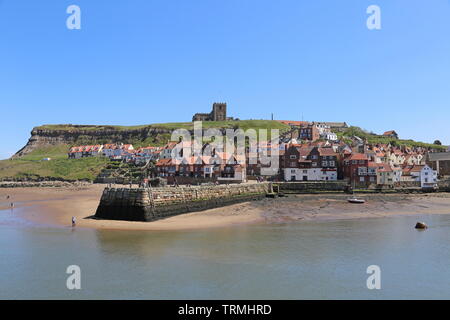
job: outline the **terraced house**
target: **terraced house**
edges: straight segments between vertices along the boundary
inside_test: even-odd
[[[311,147],[299,145],[291,145],[286,151],[284,155],[284,181],[336,181],[338,177],[338,154],[330,147]]]
[[[101,155],[103,149],[103,145],[89,145],[85,146],[79,146],[70,148],[68,154],[68,158],[71,159],[76,159],[88,157],[93,157]]]
[[[412,166],[404,166],[402,176],[402,181],[409,182],[417,182],[421,188],[433,188],[437,187],[438,178],[437,171],[432,169],[429,165],[414,165]]]
[[[372,183],[374,179],[371,179],[371,175],[368,174],[369,170],[369,159],[367,155],[362,153],[353,153],[345,156],[343,160],[343,177],[349,179],[350,184],[357,186],[366,186]]]
[[[395,183],[395,174],[393,169],[389,164],[385,163],[378,163],[376,166],[376,173],[377,179],[376,181],[377,185],[385,185],[393,187]]]
[[[245,163],[241,163],[236,156],[217,152],[212,156],[192,156],[176,158],[159,159],[156,164],[156,169],[159,176],[165,178],[172,178],[176,177],[189,178],[203,178],[214,179],[218,181],[225,181],[242,182],[246,180],[246,172]],[[185,183],[189,183],[190,179],[184,179]]]

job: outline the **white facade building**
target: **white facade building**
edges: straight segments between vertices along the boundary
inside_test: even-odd
[[[284,177],[285,181],[337,181],[337,169],[308,168],[284,168]]]
[[[327,140],[330,141],[337,141],[338,139],[337,135],[334,133],[330,131],[328,132],[323,132],[321,135],[322,138]]]
[[[437,171],[432,169],[432,168],[427,165],[425,165],[420,172],[420,177],[421,187],[424,188],[433,188],[437,187],[437,181],[438,183],[437,175]]]

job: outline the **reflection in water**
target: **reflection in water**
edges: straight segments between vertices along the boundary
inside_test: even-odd
[[[450,236],[450,216],[430,215],[419,219],[426,220],[431,227],[425,232],[417,232],[413,227],[419,217],[404,217],[373,219],[365,219],[244,226],[205,230],[160,232],[150,231],[120,231],[16,227],[0,224],[0,271],[2,275],[0,286],[0,298],[85,299],[95,298],[154,299],[260,299],[383,298],[450,298],[450,287],[445,284],[450,277],[448,247]],[[82,290],[74,292],[65,288],[67,265],[78,264],[82,271]],[[373,264],[380,265],[382,273],[382,290],[367,290],[366,285],[366,268]]]

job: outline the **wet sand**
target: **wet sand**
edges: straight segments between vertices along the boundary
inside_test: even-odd
[[[288,223],[293,221],[312,220],[349,219],[385,217],[400,215],[443,214],[450,214],[450,194],[446,193],[426,194],[392,194],[360,195],[368,201],[364,204],[351,204],[346,201],[349,195],[341,194],[303,195],[290,195],[286,198],[266,199],[260,201],[243,203],[194,213],[184,214],[153,222],[135,222],[102,220],[92,219],[97,207],[105,185],[92,185],[87,187],[69,188],[22,188],[0,189],[0,210],[10,209],[10,203],[14,202],[16,211],[24,218],[36,223],[64,227],[70,227],[72,215],[77,218],[77,227],[106,229],[141,230],[175,230],[222,227],[239,224],[256,223]],[[11,199],[5,199],[8,194]]]

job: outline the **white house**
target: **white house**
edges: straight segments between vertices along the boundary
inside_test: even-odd
[[[73,159],[77,159],[85,157],[93,157],[98,156],[101,154],[103,146],[101,145],[91,145],[87,146],[82,146],[74,147],[70,148],[68,155],[69,158]]]
[[[103,147],[103,155],[110,158],[114,158],[122,156],[125,153],[134,150],[133,145],[129,144],[105,144]]]
[[[438,183],[437,175],[437,171],[433,169],[427,165],[416,165],[412,166],[404,167],[403,172],[402,180],[405,181],[403,177],[410,177],[410,181],[414,181],[419,182],[422,188],[433,188],[437,187],[437,181]]]
[[[401,168],[399,167],[392,167],[393,173],[393,177],[394,183],[397,183],[401,181],[402,173],[403,172]]]
[[[68,155],[69,158],[74,159],[78,159],[82,158],[83,154],[83,150],[84,146],[80,146],[78,147],[74,147],[70,148]]]
[[[420,176],[421,186],[423,188],[433,188],[437,187],[437,181],[438,183],[437,175],[437,171],[432,169],[432,168],[425,164],[420,172]]]
[[[332,169],[318,168],[284,168],[284,177],[285,181],[337,181],[337,169],[331,168]]]
[[[321,138],[331,141],[337,141],[338,139],[337,135],[334,133],[330,131],[326,132],[324,132],[321,134]]]

